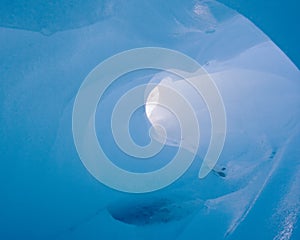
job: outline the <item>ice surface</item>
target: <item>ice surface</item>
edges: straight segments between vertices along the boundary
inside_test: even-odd
[[[108,1],[74,1],[74,9],[66,3],[61,5],[43,1],[39,5],[33,0],[16,6],[7,5],[15,10],[15,15],[2,14],[0,20],[0,63],[0,110],[1,158],[0,239],[178,239],[222,239],[226,237],[233,239],[299,239],[299,173],[300,165],[299,158],[300,76],[299,71],[277,46],[248,20],[232,10],[214,1]],[[178,50],[197,60],[211,74],[222,95],[227,114],[228,134],[216,171],[225,168],[225,178],[213,172],[200,181],[197,176],[209,139],[209,118],[205,105],[198,115],[204,126],[198,156],[191,168],[180,180],[160,191],[143,195],[126,194],[109,189],[94,179],[81,163],[73,143],[71,121],[74,99],[80,85],[86,76],[99,62],[120,51],[143,46],[158,46]],[[97,112],[97,132],[101,143],[113,162],[128,170],[142,172],[159,168],[167,163],[176,151],[176,133],[172,138],[174,144],[169,144],[161,155],[143,163],[124,154],[115,147],[109,128],[110,124],[109,117],[103,113],[109,113],[120,96],[129,89],[141,83],[148,83],[154,79],[160,83],[161,71],[142,71],[126,75],[109,88],[101,102],[103,108]],[[143,109],[137,112],[132,124],[138,127],[133,134],[138,142],[144,143],[148,140],[145,128],[151,126]],[[177,87],[196,104],[202,100],[191,94],[182,82]],[[50,10],[47,16],[43,9]]]

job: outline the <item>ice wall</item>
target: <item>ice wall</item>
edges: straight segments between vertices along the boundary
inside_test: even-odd
[[[207,239],[222,239],[226,237],[234,239],[297,239],[299,235],[299,153],[299,71],[277,46],[249,21],[234,11],[214,1],[174,1],[170,2],[152,1],[74,1],[73,7],[66,3],[26,1],[13,6],[8,3],[6,7],[15,9],[13,15],[1,14],[0,43],[0,125],[1,177],[0,190],[0,239],[120,239],[192,239],[200,237]],[[218,166],[219,170],[226,167],[225,178],[214,172],[201,181],[196,176],[209,139],[205,137],[210,132],[204,133],[198,158],[182,179],[165,189],[142,196],[122,193],[109,189],[94,179],[81,163],[74,146],[72,134],[72,109],[75,96],[84,78],[98,63],[120,51],[147,46],[165,47],[180,51],[197,60],[213,77],[222,95],[227,113],[228,135]],[[96,126],[100,141],[116,164],[133,171],[153,170],[165,164],[166,158],[176,151],[176,146],[168,146],[162,157],[146,163],[146,167],[135,159],[123,155],[114,145],[109,129],[110,124],[108,116],[99,111],[96,117],[102,123]],[[110,88],[102,101],[104,108],[109,112],[120,95],[127,90],[141,83],[149,83],[159,72],[142,72],[126,76]],[[150,126],[147,121],[142,129],[136,128],[137,141],[145,142],[143,129]],[[140,124],[147,120],[142,109],[133,120]]]

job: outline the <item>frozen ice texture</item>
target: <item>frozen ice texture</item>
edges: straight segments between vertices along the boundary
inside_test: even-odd
[[[299,177],[300,173],[299,150],[300,89],[298,69],[274,43],[248,20],[234,11],[214,1],[101,1],[76,1],[75,11],[67,3],[57,4],[43,1],[43,9],[32,0],[17,5],[13,15],[2,14],[0,20],[0,63],[0,110],[1,158],[0,239],[193,239],[202,237],[206,239],[222,239],[226,236],[233,239],[297,239],[299,235]],[[107,188],[90,176],[80,161],[73,143],[71,127],[72,107],[77,90],[85,77],[99,62],[120,51],[144,46],[155,46],[171,48],[182,52],[197,60],[213,77],[222,95],[227,113],[228,136],[216,170],[226,168],[224,178],[213,172],[203,180],[198,180],[197,173],[209,141],[209,121],[204,105],[201,128],[203,132],[197,159],[188,172],[177,182],[163,190],[143,196],[120,193]],[[124,155],[115,148],[109,130],[109,118],[100,111],[97,115],[99,140],[117,165],[133,171],[146,171],[156,169],[164,165],[177,146],[169,146],[160,158],[142,163]],[[141,83],[147,83],[163,73],[150,71],[125,76],[108,90],[101,103],[109,113],[114,103],[123,92]],[[134,134],[139,142],[147,142],[144,128],[149,127],[149,123],[143,123],[146,114],[142,109],[133,120],[133,125],[141,124]],[[145,207],[147,212],[136,211],[137,217],[132,217],[132,212],[121,212],[133,206]],[[151,224],[138,224],[138,218],[142,223],[154,218]],[[182,86],[178,86],[185,94],[190,95]],[[115,220],[119,215],[124,221]],[[196,104],[197,99],[189,96]]]

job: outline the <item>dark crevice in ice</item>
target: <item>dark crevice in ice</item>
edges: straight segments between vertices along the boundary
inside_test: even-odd
[[[214,168],[212,171],[214,171],[212,172],[219,176],[225,178],[226,176],[226,171],[225,173],[226,169],[227,168],[223,167],[219,169]]]
[[[157,200],[135,202],[123,203],[116,204],[108,207],[108,211],[114,219],[127,224],[138,226],[143,226],[157,224],[163,224],[168,223],[174,221],[178,221],[186,217],[191,214],[197,205],[195,202],[186,202],[182,203],[174,202],[168,199],[155,199]]]

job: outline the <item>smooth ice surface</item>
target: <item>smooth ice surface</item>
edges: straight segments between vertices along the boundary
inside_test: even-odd
[[[214,1],[75,1],[71,3],[55,4],[51,1],[40,3],[33,1],[27,1],[15,7],[8,5],[16,10],[15,15],[5,15],[1,18],[0,39],[0,110],[0,147],[2,164],[0,178],[0,239],[194,239],[198,238],[211,239],[299,239],[300,177],[299,149],[300,139],[299,119],[300,115],[300,71],[273,42],[249,21],[234,11]],[[197,158],[191,168],[180,180],[160,191],[139,195],[121,193],[107,188],[92,177],[81,163],[74,146],[72,135],[72,108],[77,91],[84,78],[101,61],[123,50],[146,46],[166,47],[180,51],[197,60],[212,76],[222,95],[227,115],[228,133],[223,151],[215,170],[203,179],[199,180],[197,174],[209,142],[210,124],[208,112],[201,98],[193,94],[185,82],[170,76],[168,84],[172,84],[188,98],[196,109],[200,121],[201,137]],[[96,114],[96,127],[100,143],[114,163],[127,170],[139,172],[153,171],[168,163],[176,151],[176,143],[178,139],[176,122],[166,114],[160,113],[159,118],[172,134],[167,145],[159,155],[141,162],[123,153],[115,146],[110,129],[110,113],[119,97],[128,90],[142,83],[162,83],[165,72],[146,70],[128,74],[122,77],[108,89]],[[133,137],[141,146],[149,141],[148,131],[151,121],[142,107],[134,114],[130,129]]]

